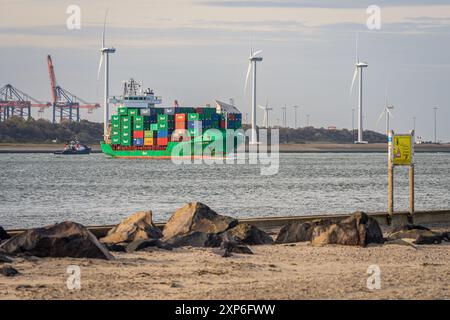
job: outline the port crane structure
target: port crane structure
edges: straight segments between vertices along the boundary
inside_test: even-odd
[[[79,122],[81,118],[80,117],[80,109],[87,109],[88,113],[92,113],[94,109],[100,108],[100,105],[96,103],[89,103],[78,97],[67,90],[63,89],[62,87],[57,84],[54,68],[51,56],[49,54],[47,57],[48,70],[50,79],[50,81],[52,100],[51,104],[53,108],[52,121],[55,124],[59,118],[59,122],[66,120],[69,122],[75,121]]]

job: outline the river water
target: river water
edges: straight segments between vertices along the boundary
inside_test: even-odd
[[[261,175],[260,166],[247,164],[197,165],[176,165],[169,160],[146,160],[112,159],[100,154],[85,156],[57,156],[50,154],[0,154],[0,225],[6,228],[20,228],[41,226],[66,220],[74,221],[87,225],[115,224],[125,217],[136,211],[152,209],[155,221],[166,221],[177,208],[188,202],[202,201],[219,213],[237,217],[251,217],[347,213],[358,210],[373,211],[385,211],[387,206],[387,159],[385,154],[357,154],[327,153],[323,154],[280,154],[279,174],[268,176]],[[450,154],[416,154],[416,209],[450,209]],[[396,168],[396,210],[406,210],[408,206],[408,179],[407,168]]]

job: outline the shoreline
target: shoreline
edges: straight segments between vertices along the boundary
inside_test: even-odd
[[[387,153],[387,143],[379,143],[360,145],[362,144],[348,144],[326,143],[306,143],[302,144],[280,144],[279,149],[279,153]],[[0,154],[27,153],[51,153],[64,149],[64,144],[31,144],[9,143],[0,143]],[[415,153],[450,153],[450,144],[415,144]],[[91,153],[101,153],[100,146],[95,144],[94,145],[90,145],[92,149]]]

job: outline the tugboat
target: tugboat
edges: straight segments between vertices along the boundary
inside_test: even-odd
[[[91,148],[85,145],[79,143],[79,141],[71,141],[67,143],[66,143],[65,147],[63,151],[58,151],[54,152],[54,154],[59,155],[85,155],[90,154],[91,150]]]

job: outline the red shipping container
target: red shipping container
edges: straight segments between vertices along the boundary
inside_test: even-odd
[[[196,113],[203,114],[203,108],[201,107],[196,107],[195,109]]]
[[[157,145],[162,145],[164,146],[168,144],[168,138],[157,138]]]
[[[227,117],[227,119],[231,120],[235,120],[235,114],[228,114]]]
[[[144,137],[144,133],[143,129],[142,131],[138,130],[140,131],[135,130],[133,133],[133,138],[138,139],[138,138],[143,139]]]
[[[187,128],[186,124],[187,123],[183,121],[183,122],[178,121],[176,122],[175,123],[175,129],[185,129]]]
[[[225,129],[226,128],[225,121],[226,120],[221,120],[219,126],[221,127],[219,128]]]
[[[181,113],[179,114],[175,114],[175,121],[178,122],[185,122],[186,120],[186,115],[185,113]]]

